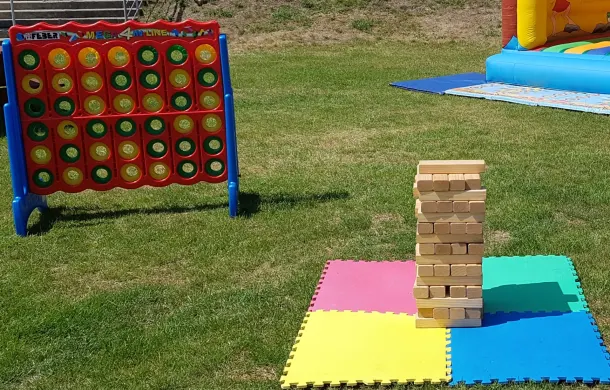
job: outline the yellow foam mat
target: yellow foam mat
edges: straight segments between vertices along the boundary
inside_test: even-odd
[[[361,384],[372,385],[376,384],[435,383],[447,382],[451,381],[448,343],[449,331],[442,328],[419,329],[415,327],[415,317],[406,314],[353,312],[343,311],[316,311],[307,313],[281,378],[281,387],[285,389],[293,387],[354,385]]]

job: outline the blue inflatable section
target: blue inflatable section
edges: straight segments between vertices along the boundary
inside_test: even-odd
[[[509,49],[504,49],[501,53],[488,58],[486,64],[486,81],[542,88],[593,93],[610,94],[610,56],[581,54],[550,53],[534,51],[521,51]]]

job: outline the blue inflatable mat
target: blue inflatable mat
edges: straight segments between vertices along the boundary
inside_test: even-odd
[[[451,330],[451,343],[452,385],[464,384],[468,385],[497,383],[524,382],[557,382],[610,383],[610,373],[609,356],[592,317],[587,311],[565,313],[554,312],[550,313],[507,313],[485,314],[482,328],[456,328]]]
[[[440,94],[444,94],[446,90],[484,84],[485,82],[485,74],[475,73],[467,73],[463,74],[460,74],[438,77],[416,80],[403,81],[391,83],[390,85],[399,88],[408,90]]]

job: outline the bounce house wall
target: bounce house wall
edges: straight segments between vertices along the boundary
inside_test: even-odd
[[[517,36],[517,0],[502,0],[502,47],[506,46],[511,40],[513,37]]]
[[[533,49],[555,39],[564,38],[564,29],[571,24],[578,26],[583,33],[593,33],[598,26],[607,24],[610,10],[610,3],[606,0],[548,0],[544,1],[538,0],[518,0],[517,9],[517,36],[520,45],[527,49]],[[553,28],[553,19],[556,25],[554,32]]]

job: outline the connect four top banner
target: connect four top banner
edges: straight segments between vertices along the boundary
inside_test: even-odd
[[[97,23],[90,25],[72,23],[56,26],[43,23],[28,27],[16,26],[9,30],[11,58],[7,74],[13,74],[14,104],[19,117],[11,126],[19,128],[19,137],[9,140],[13,153],[21,156],[11,156],[13,175],[21,157],[28,191],[33,194],[46,195],[57,191],[78,192],[88,189],[107,190],[115,187],[134,188],[145,185],[162,186],[174,183],[191,184],[202,181],[215,183],[226,181],[237,165],[232,107],[226,107],[225,97],[231,94],[228,61],[222,47],[218,22],[198,22],[189,20],[181,23],[159,22],[147,24],[132,21],[121,24]]]

